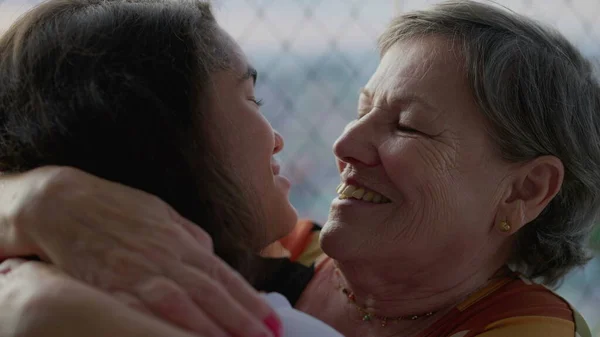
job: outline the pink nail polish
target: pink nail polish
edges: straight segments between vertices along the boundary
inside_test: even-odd
[[[283,327],[279,319],[275,314],[271,314],[270,316],[266,318],[263,322],[273,333],[274,337],[282,337],[283,333]]]

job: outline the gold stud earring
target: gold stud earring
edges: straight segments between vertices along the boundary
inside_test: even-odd
[[[501,221],[499,225],[499,229],[503,232],[509,232],[511,229],[511,227],[508,221]]]

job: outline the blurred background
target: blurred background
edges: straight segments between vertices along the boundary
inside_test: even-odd
[[[285,138],[285,149],[280,156],[285,172],[294,184],[290,198],[302,216],[324,222],[339,179],[331,150],[332,144],[347,122],[355,117],[358,92],[376,68],[378,61],[376,38],[395,14],[429,6],[439,1],[414,0],[213,0],[218,21],[239,42],[253,64],[258,70],[257,97],[264,100],[263,111],[272,124]],[[595,62],[600,77],[600,0],[498,0],[497,3],[557,28],[579,47],[584,54]],[[572,272],[558,291],[574,305],[585,317],[596,336],[600,336],[600,229],[597,229],[589,245],[596,256],[585,268]],[[18,16],[40,1],[36,0],[0,0],[0,32],[4,31]]]

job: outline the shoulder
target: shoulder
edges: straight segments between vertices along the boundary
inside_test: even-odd
[[[310,220],[305,219],[299,221],[291,233],[279,241],[284,248],[288,251],[290,260],[307,266],[313,265],[323,254],[319,242],[319,237],[321,229],[320,225]]]
[[[319,241],[320,226],[309,220],[301,220],[296,225],[292,232],[287,236],[272,244],[262,252],[264,277],[255,283],[255,287],[262,291],[279,293],[285,296],[289,302],[295,305],[307,286],[313,278],[316,272],[315,267],[316,263],[319,258],[323,254],[320,248]]]
[[[429,332],[435,332],[439,335],[455,337],[471,337],[475,336],[496,337],[512,336],[555,337],[571,336],[592,337],[589,329],[579,314],[562,298],[544,286],[533,283],[513,273],[513,276],[497,281],[474,294],[460,304],[449,314],[436,323]],[[423,336],[433,336],[431,333]]]

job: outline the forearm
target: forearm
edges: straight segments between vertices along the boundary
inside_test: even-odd
[[[44,282],[35,289],[19,287],[23,280],[14,279],[13,284],[4,284],[0,292],[0,306],[3,310],[0,314],[0,336],[7,337],[78,337],[82,336],[91,337],[107,337],[111,336],[128,337],[191,337],[192,335],[148,315],[135,311],[109,296],[101,292],[70,280],[64,282],[58,281]]]
[[[277,334],[279,322],[276,314],[244,279],[215,255],[211,237],[197,225],[184,218],[165,202],[154,195],[94,176],[74,168],[62,167],[43,167],[20,174],[0,175],[0,258],[36,256],[72,277],[102,290],[118,289],[131,294],[156,316],[201,335],[213,336],[229,334],[247,337],[270,334],[269,330]],[[76,331],[80,327],[115,336],[136,334],[132,327],[145,336],[161,335],[170,327],[148,322],[141,326],[124,322],[149,319],[111,309],[112,304],[100,301],[76,301],[64,303],[65,299],[53,304],[61,306],[36,313],[35,320],[27,321],[25,327],[44,326],[63,336],[62,328]],[[0,320],[8,317],[0,296]],[[39,317],[45,313],[62,313],[63,317],[45,317],[45,321]],[[112,329],[127,329],[119,333],[107,331],[108,326]],[[36,332],[48,337],[50,330],[40,330]],[[65,325],[51,325],[56,321],[70,323]],[[124,321],[111,322],[124,316],[129,317]],[[62,311],[63,305],[73,310]],[[16,321],[7,319],[8,325]]]

